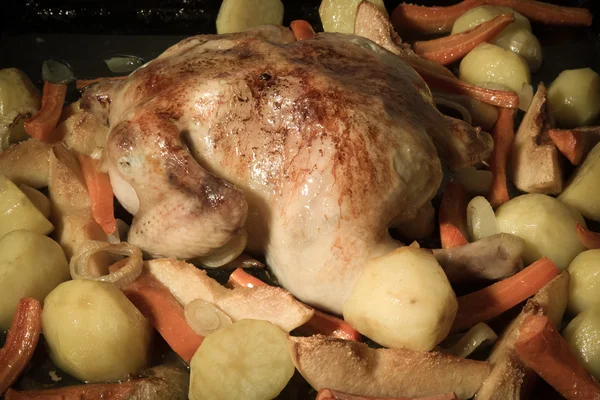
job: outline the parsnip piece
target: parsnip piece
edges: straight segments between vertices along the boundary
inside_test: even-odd
[[[68,263],[59,245],[51,239],[38,233],[24,230],[18,230],[7,234],[0,239],[0,332],[9,328],[18,302],[22,297],[32,297],[42,301],[59,283],[70,279]]]
[[[251,28],[263,25],[281,25],[283,21],[284,9],[283,3],[279,0],[223,0],[217,17],[216,24],[218,34],[232,33],[245,31]]]
[[[42,319],[43,333],[50,351],[50,357],[57,366],[80,380],[96,382],[101,381],[110,381],[127,379],[129,374],[137,372],[148,365],[150,358],[150,349],[152,329],[148,322],[138,310],[114,284],[81,279],[62,283],[46,297]]]
[[[315,390],[326,388],[363,396],[386,397],[425,397],[453,391],[461,399],[471,398],[480,387],[489,374],[489,365],[485,362],[464,359],[436,352],[422,352],[405,349],[374,349],[358,342],[316,335],[311,337],[288,337],[293,361],[297,369]]]
[[[351,34],[355,33],[355,23],[357,8],[362,0],[323,0],[319,8],[319,13],[323,27],[325,32],[335,32]],[[373,4],[388,18],[388,15],[383,0],[367,0]]]
[[[404,347],[415,350],[429,351],[447,336],[458,308],[456,298],[446,276],[433,255],[425,250],[409,247],[402,247],[380,257],[373,259],[367,264],[354,286],[343,308],[344,319],[360,332],[380,344],[389,347]]]
[[[600,287],[600,249],[595,249],[582,252],[571,262],[568,268],[571,277],[571,281],[569,289],[569,297],[568,310],[572,315],[576,315],[600,303],[600,292],[597,287]]]
[[[577,357],[596,380],[600,379],[600,341],[598,338],[600,331],[600,304],[597,304],[582,312],[569,323],[562,333],[563,336]]]
[[[25,184],[34,188],[42,188],[48,186],[49,172],[49,162],[51,146],[34,139],[31,139],[11,146],[7,149],[0,153],[0,171],[17,185]]]
[[[91,155],[98,148],[105,147],[109,129],[107,125],[97,117],[91,113],[80,108],[80,100],[68,106],[68,111],[63,111],[63,115],[68,112],[72,114],[58,125],[53,135],[59,138],[70,149],[82,154]]]
[[[563,271],[560,275],[551,281],[532,298],[527,303],[520,314],[503,332],[493,348],[488,360],[492,368],[490,374],[475,396],[475,400],[520,400],[526,397],[532,384],[537,377],[536,373],[524,365],[513,346],[519,337],[521,328],[528,316],[540,314],[547,315],[555,326],[559,326],[566,308],[569,282],[569,275],[567,271]]]
[[[576,235],[575,227],[578,222],[585,227],[585,221],[578,212],[554,198],[540,194],[527,194],[512,199],[497,209],[496,214],[496,220],[499,231],[513,234],[525,240],[526,247],[523,257],[524,264],[528,265],[544,256],[549,258],[561,269],[565,269],[574,258],[585,249]]]
[[[0,69],[0,152],[5,149],[12,143],[27,139],[29,137],[23,128],[23,124],[26,119],[34,115],[40,109],[41,99],[39,93],[28,77],[21,71],[15,68]]]
[[[585,68],[581,69],[567,70],[560,73],[558,77],[553,81],[548,90],[548,99],[550,108],[557,123],[560,127],[570,128],[584,126],[591,124],[600,113],[600,76],[590,68]]]
[[[171,259],[157,259],[144,262],[144,268],[168,288],[179,303],[184,307],[192,301],[199,298],[214,304],[234,321],[245,319],[253,319],[269,321],[288,332],[302,325],[310,319],[314,314],[313,310],[295,299],[290,293],[281,288],[269,286],[264,286],[252,288],[240,288],[230,289],[226,288],[213,279],[207,276],[205,272],[185,262]]]
[[[190,366],[191,374],[189,397],[192,400],[210,399],[215,400],[269,400],[275,398],[283,389],[294,374],[294,368],[287,345],[286,334],[274,325],[266,321],[250,320],[241,320],[206,337],[192,359]]]
[[[479,86],[484,87],[488,84],[501,85],[517,93],[522,91],[523,85],[530,84],[530,72],[528,67],[524,60],[516,54],[510,51],[489,43],[482,43],[465,56],[460,64],[459,71],[459,78],[468,83]]]
[[[583,162],[574,173],[571,177],[562,193],[558,197],[559,200],[578,210],[583,216],[596,221],[600,221],[600,145],[600,143],[594,146]]]
[[[20,229],[24,229],[39,233],[44,235],[50,233],[54,227],[28,197],[12,182],[4,175],[0,174],[0,238],[9,232]]]
[[[517,130],[513,146],[509,165],[514,185],[524,192],[532,193],[559,194],[563,187],[563,179],[558,150],[546,135],[547,128],[552,126],[552,121],[547,109],[547,92],[544,85],[540,84],[531,104]]]

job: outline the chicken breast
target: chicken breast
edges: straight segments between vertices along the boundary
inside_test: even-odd
[[[249,252],[266,254],[266,261],[281,284],[301,300],[322,309],[340,314],[345,300],[367,260],[398,246],[388,234],[388,227],[411,222],[434,195],[443,176],[438,152],[449,159],[465,141],[482,150],[469,156],[468,163],[476,163],[490,154],[490,138],[441,115],[435,107],[428,87],[409,65],[369,40],[352,35],[320,34],[310,40],[296,41],[288,28],[265,26],[242,34],[194,36],[178,43],[122,81],[105,81],[87,90],[80,106],[104,120],[111,127],[106,148],[111,181],[117,198],[134,216],[128,240],[153,256],[187,259],[210,254],[247,228]],[[456,150],[447,144],[452,136],[460,138]]]

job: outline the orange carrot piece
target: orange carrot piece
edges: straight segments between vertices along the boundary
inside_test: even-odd
[[[507,14],[498,16],[491,20],[484,22],[470,30],[436,39],[425,41],[418,41],[413,44],[413,50],[420,56],[426,59],[432,60],[444,65],[450,64],[459,60],[480,44],[489,41],[499,34],[500,32],[515,20],[513,14]]]
[[[572,165],[577,165],[582,161],[585,150],[585,138],[584,133],[575,129],[550,129],[548,132],[549,136],[558,149],[569,161]]]
[[[304,20],[295,20],[290,23],[290,27],[295,36],[296,40],[301,41],[299,40],[309,39],[315,36],[315,33],[310,23]]]
[[[411,65],[427,84],[431,87],[440,91],[454,93],[468,96],[481,101],[485,103],[499,107],[513,108],[517,108],[519,101],[518,96],[515,92],[482,88],[469,84],[458,79],[442,75],[420,67],[419,65],[411,64]]]
[[[560,271],[550,259],[543,257],[514,275],[480,290],[457,298],[458,302],[458,311],[451,330],[453,332],[461,331],[470,328],[480,322],[486,321],[499,315],[535,294],[545,285],[558,275]]]
[[[92,84],[105,80],[123,80],[128,78],[128,76],[120,76],[116,77],[101,77],[93,79],[87,80],[78,80],[76,81],[76,85],[77,89],[83,89]]]
[[[430,396],[425,398],[390,398],[388,397],[384,398],[380,397],[362,396],[353,395],[330,389],[321,389],[318,393],[315,400],[458,400],[458,397],[453,393],[447,393],[434,396]]]
[[[6,393],[5,400],[100,400],[126,400],[130,394],[135,388],[135,381],[126,381],[121,383],[101,384],[91,384],[77,385],[58,388],[37,390],[16,391],[11,389]]]
[[[532,369],[568,400],[583,400],[600,399],[600,386],[577,359],[566,342],[547,317],[542,315],[531,315],[526,320],[518,338],[514,345],[515,349],[525,364]]]
[[[457,4],[449,6],[439,6],[429,7],[403,3],[397,6],[391,16],[392,23],[399,32],[414,31],[421,33],[433,33],[450,32],[457,18],[470,9],[486,4],[490,5],[503,6],[511,8],[532,20],[546,24],[577,26],[590,26],[592,22],[592,15],[588,9],[559,6],[532,0],[465,0]]]
[[[109,177],[107,173],[100,172],[98,169],[98,161],[86,155],[80,155],[78,156],[85,182],[90,196],[93,218],[102,228],[108,236],[116,230],[116,220],[114,216],[113,192]]]
[[[468,201],[467,194],[463,186],[458,183],[448,183],[444,189],[439,212],[439,223],[441,244],[444,249],[462,246],[468,244],[466,224],[466,212]]]
[[[313,317],[297,330],[305,334],[322,334],[328,336],[340,338],[348,340],[360,341],[361,337],[360,333],[350,325],[343,320],[315,309]],[[246,272],[242,268],[237,268],[230,276],[226,286],[231,287],[249,287],[266,286],[267,284]]]
[[[19,301],[4,347],[0,351],[0,396],[10,387],[24,370],[31,359],[38,343],[41,330],[41,317],[42,307],[38,300],[31,298],[24,298]]]
[[[149,273],[144,272],[131,284],[122,291],[150,322],[170,346],[185,362],[189,364],[194,354],[203,341],[203,337],[197,334],[188,324],[185,318],[184,310],[166,287]]]
[[[579,222],[576,226],[576,233],[580,242],[588,249],[600,249],[600,233],[594,232],[584,228]]]
[[[515,138],[514,125],[514,109],[504,108],[500,108],[498,114],[498,118],[492,132],[494,143],[494,148],[490,160],[490,169],[493,175],[492,183],[487,198],[494,209],[511,199],[508,193],[507,180],[507,165],[510,152]]]
[[[40,111],[31,118],[24,122],[24,128],[28,135],[37,140],[44,142],[52,141],[52,134],[56,128],[62,112],[67,90],[67,84],[56,84],[46,81],[44,83],[41,107]]]

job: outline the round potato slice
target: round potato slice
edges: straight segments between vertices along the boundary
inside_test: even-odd
[[[576,315],[599,303],[600,305],[600,249],[595,249],[582,252],[571,262],[568,268],[570,275],[568,309],[571,314]]]
[[[270,322],[255,320],[240,320],[207,336],[191,361],[191,374],[189,398],[193,400],[211,399],[216,400],[269,400],[274,398],[281,392],[293,375],[295,370],[288,347],[286,334]]]

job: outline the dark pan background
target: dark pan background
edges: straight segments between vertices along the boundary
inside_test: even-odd
[[[77,78],[84,79],[113,75],[102,60],[118,55],[134,55],[149,61],[170,46],[187,36],[206,33],[215,33],[215,20],[222,1],[214,0],[0,0],[0,68],[17,67],[25,71],[32,80],[41,86],[41,63],[47,59],[60,59],[70,64]],[[544,65],[540,73],[533,76],[533,84],[542,81],[549,84],[563,69],[591,67],[600,73],[600,21],[596,20],[591,28],[582,29],[547,27],[534,24],[533,29],[544,47]],[[54,367],[45,354],[44,346],[38,346],[32,366],[16,385],[23,389],[68,385],[78,382],[59,371],[62,381],[53,383],[48,374]],[[319,0],[307,0],[303,1],[283,0],[285,7],[284,25],[295,19],[307,19],[318,32],[322,30],[318,14]],[[286,399],[314,399],[315,393],[297,374],[279,398]],[[556,4],[586,7],[600,17],[600,0],[553,0]],[[158,338],[154,355],[156,364],[172,357],[165,343]],[[534,399],[561,398],[542,384]],[[448,5],[458,2],[449,0],[423,0],[415,3],[430,5]],[[385,0],[388,11],[392,11],[400,0]]]

